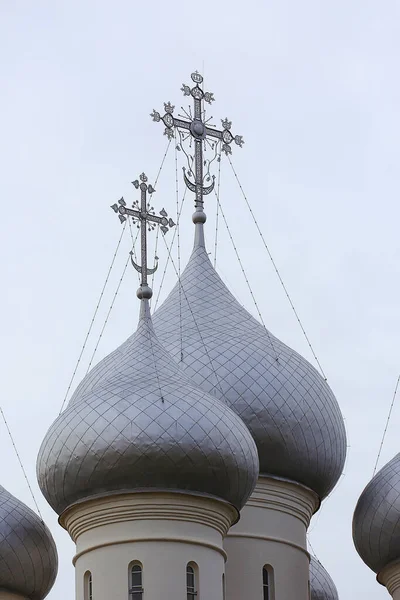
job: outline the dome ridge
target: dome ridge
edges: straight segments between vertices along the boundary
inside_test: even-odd
[[[212,265],[200,236],[196,234],[196,241],[188,263],[175,287],[153,316],[155,330],[161,342],[190,377],[203,389],[228,403],[245,422],[256,441],[260,462],[260,473],[285,477],[311,487],[322,499],[332,490],[342,472],[346,451],[346,438],[343,420],[337,401],[325,380],[309,362],[278,339],[242,307],[225,285]],[[195,229],[202,228],[203,224],[197,224]]]
[[[22,595],[30,600],[41,600],[46,597],[53,585],[57,574],[58,564],[57,550],[51,533],[43,522],[33,511],[7,491],[4,487],[0,486],[0,588]]]
[[[59,514],[76,502],[96,496],[117,492],[136,491],[146,489],[186,492],[212,496],[229,502],[239,510],[253,490],[258,472],[258,462],[256,448],[247,427],[228,406],[204,392],[184,374],[155,336],[147,299],[141,301],[141,314],[137,331],[122,345],[99,363],[84,379],[78,387],[65,411],[58,417],[46,436],[39,452],[37,469],[39,485],[50,504]]]

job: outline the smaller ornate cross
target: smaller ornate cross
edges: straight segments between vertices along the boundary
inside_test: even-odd
[[[131,260],[132,264],[137,271],[141,273],[141,286],[147,286],[147,276],[153,274],[157,269],[157,261],[154,268],[147,268],[147,232],[155,229],[156,224],[159,224],[162,232],[165,235],[175,224],[171,218],[169,218],[164,208],[159,212],[161,216],[155,215],[154,209],[147,201],[147,192],[153,194],[156,190],[149,184],[147,184],[148,178],[143,172],[138,179],[132,182],[135,188],[141,190],[141,199],[140,206],[137,200],[133,203],[132,208],[128,208],[123,197],[110,207],[118,214],[121,223],[125,222],[127,217],[131,216],[134,223],[137,223],[137,227],[141,229],[141,265],[136,264],[132,257],[133,253],[131,250]]]

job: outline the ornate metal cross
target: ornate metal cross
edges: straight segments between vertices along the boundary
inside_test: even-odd
[[[147,287],[147,276],[152,274],[157,270],[158,262],[158,258],[156,256],[156,264],[154,268],[147,268],[147,232],[155,229],[156,224],[159,224],[162,232],[165,235],[175,224],[171,218],[169,218],[164,208],[159,212],[161,216],[155,215],[154,209],[147,201],[147,192],[152,194],[156,191],[152,186],[147,184],[148,178],[143,172],[138,179],[132,182],[136,189],[140,188],[141,192],[141,197],[140,208],[137,200],[133,203],[132,208],[128,208],[123,197],[110,207],[118,214],[121,223],[125,222],[127,217],[131,216],[134,223],[137,223],[137,227],[141,229],[141,265],[135,263],[132,256],[134,252],[130,251],[132,264],[137,271],[141,273],[142,278],[141,285]]]
[[[203,82],[203,78],[197,71],[190,76],[195,85],[194,87],[183,84],[182,89],[184,96],[192,96],[194,100],[194,115],[188,114],[190,120],[173,116],[174,106],[169,102],[164,104],[165,114],[161,117],[160,113],[154,110],[150,115],[155,122],[163,121],[165,127],[164,134],[171,140],[174,136],[175,128],[187,130],[194,140],[195,146],[195,154],[194,158],[195,166],[194,183],[188,178],[184,168],[184,179],[188,188],[196,194],[195,206],[201,210],[203,206],[203,196],[208,194],[213,190],[215,182],[215,175],[210,186],[204,186],[203,167],[203,143],[209,137],[222,141],[222,150],[227,155],[232,153],[231,145],[233,141],[242,148],[244,141],[241,135],[232,136],[231,130],[232,123],[227,118],[221,121],[223,130],[218,130],[207,125],[203,118],[202,102],[204,101],[210,104],[214,101],[213,93],[203,91],[199,85]]]

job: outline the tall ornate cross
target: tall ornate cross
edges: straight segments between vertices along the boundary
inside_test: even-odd
[[[171,218],[169,218],[164,208],[159,212],[161,216],[155,215],[154,210],[147,201],[147,192],[152,195],[156,190],[149,184],[147,184],[148,178],[143,172],[138,179],[132,182],[135,188],[141,190],[141,196],[140,207],[137,199],[133,204],[132,208],[128,208],[123,197],[110,207],[118,214],[121,223],[125,222],[127,217],[131,216],[133,221],[141,231],[141,265],[138,265],[133,259],[133,253],[131,250],[131,260],[132,264],[137,271],[141,273],[141,287],[147,287],[147,276],[153,274],[157,269],[157,258],[155,268],[147,268],[147,231],[155,229],[156,224],[159,224],[162,232],[165,235],[175,224]]]
[[[222,150],[227,155],[231,153],[231,143],[235,142],[241,148],[244,142],[242,136],[234,135],[230,132],[232,124],[227,118],[221,121],[222,129],[218,130],[207,125],[203,118],[202,102],[204,101],[210,104],[214,101],[213,93],[203,91],[200,86],[204,78],[197,72],[191,74],[191,79],[195,83],[194,87],[183,84],[182,89],[184,96],[192,96],[194,100],[194,114],[189,114],[189,120],[173,116],[174,106],[169,102],[164,104],[165,114],[161,117],[160,113],[154,110],[150,115],[155,122],[163,121],[165,127],[164,134],[171,140],[174,136],[175,129],[187,130],[194,140],[195,148],[194,158],[195,166],[194,183],[188,178],[184,168],[184,179],[188,188],[196,194],[195,207],[201,210],[203,206],[203,196],[209,194],[214,188],[215,176],[210,186],[204,186],[203,165],[203,142],[210,138],[222,141]]]

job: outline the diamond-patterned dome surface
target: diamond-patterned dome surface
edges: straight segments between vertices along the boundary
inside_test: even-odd
[[[339,600],[337,589],[332,579],[320,562],[313,557],[311,557],[310,564],[310,596],[311,600]]]
[[[398,454],[381,469],[368,484],[362,493],[356,506],[353,518],[353,538],[356,549],[362,559],[375,573],[379,573],[390,562],[400,559],[400,454]]]
[[[346,438],[343,420],[337,401],[327,383],[307,361],[271,334],[237,302],[212,266],[202,242],[202,235],[196,235],[197,243],[181,278],[153,318],[154,326],[159,339],[193,381],[206,391],[219,398],[223,398],[246,423],[257,444],[261,473],[289,478],[310,487],[322,498],[332,490],[342,472],[346,451]]]
[[[58,562],[56,547],[49,530],[36,514],[24,504],[0,486],[0,588],[33,600],[41,600],[46,597],[53,585],[57,574]]]
[[[40,448],[37,466],[38,481],[43,493],[54,510],[60,514],[66,507],[80,500],[106,493],[146,489],[171,490],[205,494],[225,500],[240,509],[253,490],[258,474],[258,459],[256,446],[247,428],[231,409],[202,390],[185,375],[159,342],[154,333],[146,300],[142,300],[142,312],[137,332],[115,351],[99,363],[81,382],[67,407],[50,428]]]

